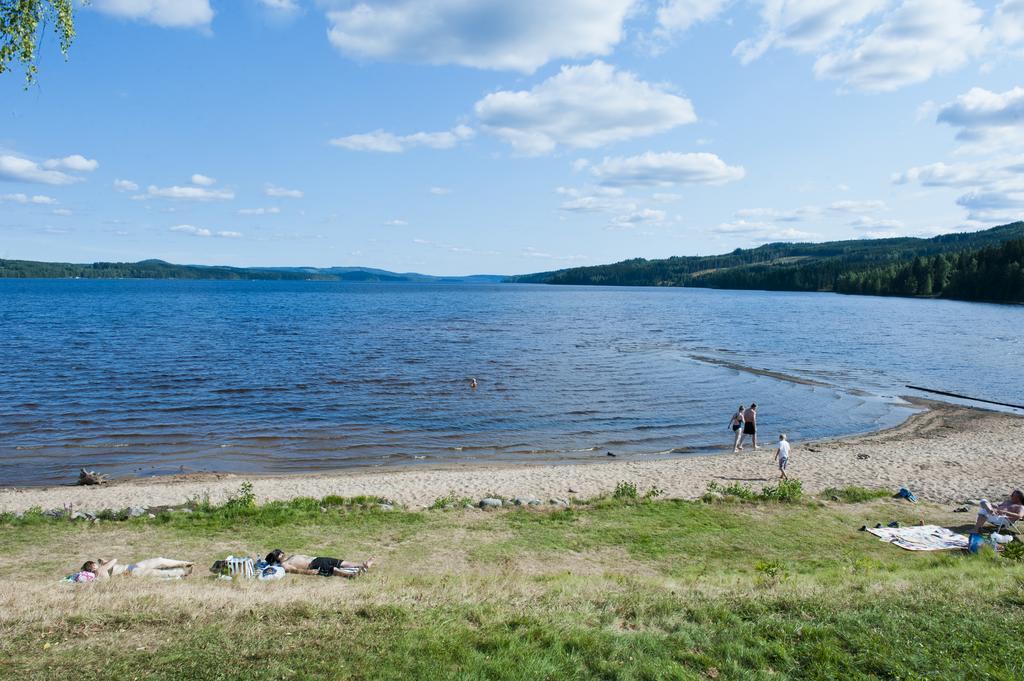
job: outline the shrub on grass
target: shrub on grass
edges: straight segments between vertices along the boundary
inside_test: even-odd
[[[196,494],[186,500],[185,506],[195,511],[201,511],[208,512],[214,510],[214,505],[212,504],[208,493],[204,493],[203,495]]]
[[[635,500],[639,498],[639,493],[636,484],[628,481],[621,481],[616,486],[612,496],[615,500]]]
[[[319,503],[323,506],[329,508],[368,508],[375,507],[380,504],[389,504],[393,505],[395,503],[383,497],[368,495],[360,495],[353,497],[346,497],[338,495],[329,495],[322,498]]]
[[[791,503],[800,501],[803,496],[802,483],[796,479],[781,480],[778,485],[773,487],[769,486],[764,487],[760,495],[761,499]]]
[[[785,567],[781,562],[773,560],[765,561],[757,561],[754,567],[757,574],[757,585],[764,587],[775,586],[789,578],[789,574]]]
[[[707,491],[700,499],[706,503],[721,499],[739,499],[745,501],[756,501],[759,495],[751,488],[740,483],[733,483],[727,486],[720,485],[713,481],[708,484]]]
[[[225,510],[234,511],[249,511],[255,509],[257,506],[253,485],[250,481],[244,481],[237,492],[229,496],[223,507]]]
[[[101,520],[112,521],[124,521],[130,518],[129,510],[127,509],[114,510],[110,509],[105,509],[96,514],[96,517]]]
[[[841,488],[828,488],[823,491],[820,496],[827,499],[837,500],[846,503],[860,503],[882,498],[888,498],[892,494],[887,490],[873,489],[857,486],[849,486]]]
[[[1004,546],[1002,553],[1003,558],[1021,562],[1024,561],[1024,543],[1018,537]]]
[[[446,495],[437,497],[429,507],[430,510],[439,510],[443,509],[447,506],[453,506],[459,508],[467,505],[473,505],[473,500],[468,497],[459,497],[455,491],[451,491]]]

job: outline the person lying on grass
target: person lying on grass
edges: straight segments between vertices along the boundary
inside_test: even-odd
[[[1007,500],[994,507],[987,499],[981,499],[979,507],[979,511],[974,530],[978,534],[987,522],[999,528],[1010,525],[1024,517],[1024,492],[1018,489],[1012,492]]]
[[[107,579],[113,576],[128,575],[139,577],[179,578],[192,574],[193,562],[156,557],[125,565],[119,564],[117,559],[104,560],[100,559],[86,561],[78,572],[68,577],[68,581],[77,582],[90,582],[96,579]]]
[[[298,554],[286,556],[281,549],[275,549],[267,555],[265,561],[271,565],[281,565],[287,573],[324,576],[329,577],[334,576],[352,578],[367,571],[374,564],[374,559],[370,558],[362,563],[353,562],[335,558],[325,557],[314,557]]]

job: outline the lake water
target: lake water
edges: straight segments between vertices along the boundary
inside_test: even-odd
[[[471,461],[535,462],[605,460],[608,450],[625,459],[721,452],[731,438],[726,423],[738,403],[758,402],[762,437],[769,443],[783,430],[797,441],[866,431],[896,424],[912,411],[898,399],[909,383],[1012,403],[1024,403],[1024,307],[816,294],[670,289],[502,285],[135,281],[0,280],[0,485],[70,482],[83,465],[116,475],[150,475],[200,471],[291,472],[358,466],[418,465]],[[757,374],[742,368],[765,369],[816,383],[809,385]]]

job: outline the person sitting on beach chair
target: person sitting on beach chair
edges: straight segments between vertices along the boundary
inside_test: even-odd
[[[275,549],[267,555],[265,560],[269,565],[281,565],[287,573],[330,577],[334,576],[352,578],[366,572],[374,563],[373,557],[361,563],[326,557],[314,557],[298,554],[286,556],[281,549]]]
[[[127,575],[139,577],[154,577],[171,579],[185,577],[192,573],[193,563],[188,561],[183,561],[156,557],[129,564],[120,564],[117,559],[86,561],[82,566],[80,571],[69,577],[69,581],[80,582],[87,582],[96,579],[107,579],[114,576]]]
[[[975,526],[974,533],[979,533],[986,523],[1002,528],[1012,527],[1024,517],[1024,493],[1019,488],[1012,492],[1007,500],[994,507],[986,498],[981,500],[979,506],[979,512]]]

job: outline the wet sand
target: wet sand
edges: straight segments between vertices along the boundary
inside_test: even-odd
[[[91,487],[72,486],[0,489],[0,511],[18,512],[37,506],[47,510],[73,504],[75,509],[90,511],[182,504],[190,498],[208,496],[212,502],[222,502],[246,480],[251,480],[259,502],[300,497],[378,495],[415,510],[450,492],[477,500],[491,494],[534,497],[543,499],[593,496],[612,490],[619,481],[635,482],[642,491],[657,486],[669,498],[697,498],[712,481],[725,485],[736,481],[756,488],[776,482],[779,473],[772,460],[777,433],[763,433],[760,450],[725,454],[650,461],[616,461],[597,454],[593,463],[553,465],[473,465],[427,466],[398,469],[362,469],[310,474],[260,476],[229,474],[200,474],[129,480]],[[981,497],[1004,498],[1012,488],[1024,486],[1024,417],[925,400],[912,400],[927,409],[894,428],[865,435],[814,442],[794,442],[788,474],[802,481],[806,490],[815,493],[829,487],[853,485],[894,490],[905,485],[923,500],[950,504]]]

